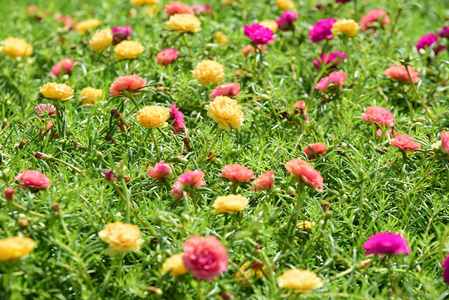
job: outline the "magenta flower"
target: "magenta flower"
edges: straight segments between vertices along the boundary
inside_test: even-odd
[[[176,60],[179,55],[179,51],[175,48],[168,48],[161,50],[157,55],[157,63],[160,65],[166,66],[166,65],[170,64],[175,60]]]
[[[379,233],[372,235],[368,241],[362,245],[366,251],[366,255],[374,254],[375,255],[380,255],[385,254],[394,255],[403,253],[406,254],[410,253],[410,249],[405,238],[398,234],[387,232],[382,232],[384,233]]]
[[[277,24],[279,29],[284,30],[288,29],[298,18],[298,14],[296,12],[290,11],[286,10],[276,21]]]
[[[205,237],[201,237],[196,235],[187,239],[184,244],[183,251],[184,255],[182,257],[185,268],[191,271],[196,280],[206,280],[210,281],[219,276],[228,269],[228,257],[226,249],[217,238],[213,236]]]
[[[158,163],[153,167],[149,167],[147,170],[149,176],[154,179],[161,180],[171,177],[172,171],[171,167],[168,165],[163,162],[165,161],[162,161]]]
[[[445,259],[442,263],[442,267],[444,271],[443,274],[443,276],[445,283],[449,285],[449,255],[447,255]]]
[[[270,43],[272,41],[276,41],[276,38],[273,37],[274,33],[271,29],[265,27],[260,25],[260,24],[255,23],[251,25],[245,25],[244,28],[244,35],[252,40],[252,41],[255,45],[266,44]]]
[[[192,5],[193,10],[197,12],[205,11],[209,11],[211,10],[211,6],[209,5]]]
[[[230,83],[228,84],[224,84],[216,87],[214,91],[210,94],[211,100],[212,101],[217,96],[226,96],[234,98],[240,95],[240,84],[238,83]]]
[[[438,35],[442,38],[449,38],[449,27],[446,27],[442,28],[442,29],[438,31]]]
[[[27,170],[20,173],[14,178],[20,183],[20,187],[23,188],[44,189],[50,187],[51,185],[50,179],[48,179],[46,175],[37,171],[31,170]]]
[[[74,59],[72,58],[67,58],[60,61],[53,67],[52,68],[51,74],[52,74],[58,77],[61,75],[68,74],[71,72],[74,66]]]
[[[390,127],[394,126],[394,117],[390,110],[387,109],[382,107],[372,106],[366,109],[365,113],[362,113],[362,121],[369,123],[374,124],[379,127],[385,126],[386,127]]]
[[[328,91],[334,90],[335,87],[338,87],[340,89],[343,85],[347,77],[347,73],[343,72],[331,72],[328,77],[323,77],[315,87],[315,88],[323,91],[330,90]]]
[[[314,67],[319,70],[323,67],[325,66],[327,69],[335,67],[341,63],[339,62],[343,62],[347,60],[347,56],[345,52],[336,51],[329,54],[325,53],[320,57],[322,58],[316,58],[313,62]]]
[[[331,31],[332,25],[337,21],[334,19],[323,19],[317,22],[316,22],[315,26],[310,30],[308,38],[314,43],[320,42],[321,41],[325,39],[329,40],[333,38],[333,35]]]
[[[438,36],[434,34],[428,34],[419,39],[419,40],[416,44],[416,48],[418,52],[422,49],[426,50],[427,48],[434,47],[434,51],[435,55],[439,55],[437,54],[442,51],[446,48],[442,45],[438,46]]]
[[[183,192],[193,188],[199,188],[202,186],[206,185],[206,183],[203,179],[205,175],[205,173],[201,171],[197,170],[195,171],[187,170],[177,178],[179,179],[174,184],[174,189],[171,190],[172,194],[176,196],[181,197],[183,194]]]
[[[111,32],[114,38],[112,44],[115,45],[116,45],[122,41],[127,39],[132,36],[132,31],[131,26],[126,26],[124,27],[116,27],[111,30]]]
[[[350,1],[351,0],[337,0],[334,2],[344,4]]]
[[[177,108],[175,104],[172,104],[170,108],[170,120],[172,120],[175,122],[172,124],[174,131],[175,135],[176,134],[179,132],[184,132],[186,127],[184,117],[182,112]]]
[[[51,117],[55,116],[56,115],[56,111],[55,107],[51,104],[41,104],[43,103],[39,104],[35,107],[35,111],[36,115],[40,118],[44,118],[47,114]]]

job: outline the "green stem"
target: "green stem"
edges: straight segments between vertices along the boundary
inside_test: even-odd
[[[83,171],[72,165],[71,164],[57,158],[52,157],[51,160],[59,162],[67,166],[75,171],[80,174],[84,176],[85,175],[84,171]]]
[[[213,141],[212,142],[207,150],[197,161],[204,160],[207,156],[212,150],[218,140],[219,136],[220,136],[221,130],[220,128],[217,128],[217,131]]]
[[[131,100],[138,111],[140,110],[140,106],[139,105],[135,99],[132,93],[130,93],[126,96],[129,97],[127,98]]]
[[[151,135],[155,146],[158,160],[162,159],[161,158],[161,154],[162,155],[160,150],[159,145],[157,141],[157,139],[154,133],[154,130],[153,129],[149,129]]]
[[[423,107],[426,112],[426,113],[433,122],[437,121],[436,120],[431,114],[429,109],[422,99],[420,95],[417,90],[416,86],[411,77],[411,75],[407,64],[404,65],[404,66],[407,72],[408,77],[410,82],[411,82],[414,92],[420,102],[421,106]]]

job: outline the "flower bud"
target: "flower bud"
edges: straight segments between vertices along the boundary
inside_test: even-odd
[[[150,286],[146,289],[152,294],[156,294],[154,295],[161,296],[163,294],[162,290],[153,286]]]
[[[29,142],[25,139],[24,139],[19,142],[19,146],[17,146],[21,149]]]
[[[330,203],[328,202],[323,202],[321,205],[324,212],[328,212],[330,209]]]
[[[50,157],[49,156],[43,153],[37,152],[36,152],[34,156],[34,157],[38,159],[46,160]]]
[[[58,212],[59,212],[61,207],[60,207],[59,203],[53,203],[51,207],[53,211]]]
[[[24,218],[19,216],[18,221],[18,223],[19,227],[24,228],[29,226],[29,222],[28,220]]]
[[[15,192],[13,188],[7,188],[4,192],[5,197],[7,201],[12,202],[14,199],[14,194]]]

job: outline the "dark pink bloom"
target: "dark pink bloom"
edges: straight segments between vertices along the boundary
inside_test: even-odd
[[[250,38],[255,45],[266,44],[270,43],[272,41],[276,41],[276,40],[273,36],[274,32],[270,29],[260,25],[260,24],[255,23],[251,25],[245,25],[244,28],[244,35],[249,38]]]
[[[4,192],[5,199],[10,202],[14,200],[14,194],[15,192],[13,188],[7,188]]]
[[[442,269],[444,270],[443,275],[443,276],[445,283],[449,285],[449,255],[447,255],[445,259],[442,263]]]
[[[273,188],[274,184],[274,170],[270,170],[270,171],[259,176],[253,181],[253,187],[251,187],[251,190],[256,191],[269,190]]]
[[[322,143],[314,143],[316,144],[311,144],[311,145],[306,147],[304,150],[305,153],[309,159],[315,156],[316,155],[320,155],[324,154],[327,150],[326,146]]]
[[[390,19],[386,11],[382,9],[376,9],[372,10],[364,16],[362,18],[360,22],[361,27],[362,31],[366,31],[374,27],[375,23],[379,23],[382,27],[390,23]]]
[[[328,69],[334,67],[347,60],[347,56],[345,52],[336,51],[329,54],[325,53],[320,57],[322,58],[316,58],[313,62],[314,67],[319,70],[324,66]]]
[[[67,58],[58,62],[52,69],[51,73],[56,76],[59,77],[60,75],[69,74],[72,70],[74,66],[74,59],[72,58]]]
[[[291,174],[300,179],[306,184],[316,189],[321,192],[322,192],[323,183],[323,179],[319,171],[315,170],[312,165],[305,161],[300,159],[293,159],[286,163],[285,166],[286,168]]]
[[[247,182],[255,177],[253,171],[246,167],[242,165],[236,164],[230,164],[225,166],[221,169],[222,172],[221,177],[225,178],[232,181],[236,181]]]
[[[126,26],[124,27],[114,27],[111,31],[112,36],[113,34],[113,40],[112,44],[115,45],[116,45],[124,40],[125,40],[131,37],[132,35],[132,30],[131,26]]]
[[[211,100],[212,101],[217,96],[226,96],[234,98],[240,95],[240,84],[238,83],[227,83],[229,84],[224,84],[216,87],[214,91],[210,94]]]
[[[168,15],[181,14],[188,14],[193,15],[195,14],[193,8],[190,6],[186,4],[179,2],[173,1],[175,2],[171,2],[165,6],[164,10]]]
[[[412,151],[416,150],[421,149],[421,144],[413,140],[413,138],[408,135],[397,135],[391,142],[390,140],[390,144],[392,147],[396,147],[404,151]]]
[[[398,234],[386,232],[382,233],[379,233],[371,236],[367,242],[363,244],[363,247],[366,251],[366,255],[374,254],[375,255],[381,255],[386,254],[391,255],[402,254],[400,253],[406,254],[410,253],[410,249],[405,238]]]
[[[323,10],[324,9],[324,5],[320,3],[318,3],[318,5],[317,3],[315,7],[319,10]]]
[[[325,39],[329,40],[333,38],[333,35],[331,31],[332,25],[337,21],[334,19],[323,19],[317,22],[316,22],[315,26],[311,29],[308,38],[314,43],[316,43],[321,41]]]
[[[350,1],[351,0],[335,0],[336,3],[339,3],[344,4]]]
[[[449,131],[444,130],[440,133],[441,141],[441,147],[444,152],[449,154]]]
[[[109,182],[112,181],[118,181],[118,180],[114,174],[113,172],[109,171],[104,171],[103,173],[105,177],[105,180]]]
[[[228,257],[226,249],[216,237],[212,236],[206,237],[192,236],[185,241],[183,249],[184,254],[182,257],[185,268],[191,271],[196,280],[208,280],[210,281],[219,276],[228,269]]]
[[[48,179],[46,175],[37,171],[31,170],[27,170],[20,173],[14,178],[20,183],[20,187],[23,188],[44,189],[50,187],[51,185],[50,179]]]
[[[362,113],[361,118],[362,116],[362,121],[369,123],[374,124],[379,127],[390,127],[394,126],[394,117],[390,110],[387,109],[382,107],[371,106],[366,109],[365,113]]]
[[[449,38],[449,27],[446,27],[442,28],[442,29],[438,31],[438,35],[442,38]]]
[[[197,12],[205,11],[209,11],[211,10],[211,6],[209,5],[192,5],[192,9]]]
[[[172,170],[170,166],[164,163],[164,161],[161,161],[154,166],[147,169],[148,175],[149,176],[154,179],[161,180],[165,179],[170,178],[172,174]]]
[[[253,46],[249,45],[247,45],[242,51],[243,55],[246,56],[251,52],[251,53],[255,53],[255,48]],[[263,54],[266,50],[266,45],[257,45],[257,47]]]
[[[416,72],[414,67],[409,66],[408,65],[407,69],[402,65],[397,65],[399,66],[391,66],[384,71],[385,74],[390,78],[397,81],[401,81],[409,83],[411,83],[411,81],[415,82],[419,82],[421,79],[417,76],[419,76],[419,72]],[[410,74],[410,78],[408,75],[407,71],[408,68],[408,70]]]
[[[203,179],[205,175],[205,173],[201,171],[197,170],[196,171],[186,170],[184,173],[179,176],[177,181],[174,184],[174,189],[171,190],[172,194],[176,196],[181,197],[183,194],[183,192],[189,190],[187,189],[195,188],[199,188],[202,186],[206,185],[206,183]]]
[[[172,104],[170,108],[170,120],[174,121],[174,123],[172,124],[174,131],[175,135],[176,134],[179,132],[184,132],[186,127],[183,113],[177,108],[175,104]]]
[[[43,103],[39,104],[35,107],[35,111],[36,115],[40,118],[44,118],[47,114],[51,117],[55,116],[56,115],[56,111],[55,107],[51,104],[41,104]]]
[[[157,55],[157,63],[161,65],[165,66],[172,63],[175,59],[176,60],[179,55],[179,51],[175,48],[168,48],[161,50]]]
[[[109,90],[110,94],[113,96],[124,96],[123,91],[127,91],[131,93],[135,93],[143,91],[143,86],[145,86],[146,82],[146,80],[135,74],[134,75],[130,75],[120,76],[116,78],[114,82],[111,86]]]
[[[429,48],[433,47],[433,49],[436,56],[439,52],[444,50],[446,48],[443,46],[439,46],[438,43],[438,36],[434,34],[428,34],[419,39],[419,40],[416,44],[416,48],[418,52],[422,49],[427,50],[427,48]]]
[[[315,88],[323,91],[330,90],[330,91],[337,87],[340,89],[343,85],[347,77],[347,73],[343,72],[331,72],[328,77],[326,77],[322,78],[319,82],[315,87]]]
[[[290,11],[285,11],[276,21],[277,24],[279,29],[284,30],[288,28],[298,19],[298,15],[296,12]]]

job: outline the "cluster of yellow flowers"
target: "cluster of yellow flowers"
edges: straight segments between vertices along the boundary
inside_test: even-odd
[[[112,37],[111,29],[107,28],[99,31],[92,36],[89,42],[89,46],[90,50],[97,51],[101,51],[105,50],[108,46],[112,44],[113,40],[113,35]]]
[[[169,30],[180,32],[189,32],[193,33],[201,31],[201,21],[196,17],[192,15],[188,14],[177,14],[170,16],[169,20],[166,23],[166,29]]]
[[[225,70],[224,66],[217,62],[213,60],[204,60],[198,64],[197,64],[193,72],[193,77],[199,81],[203,85],[218,84],[223,81],[225,76],[224,72]]]
[[[166,122],[170,115],[169,111],[165,108],[160,106],[146,106],[137,112],[136,118],[138,123],[143,127],[148,128],[154,128],[166,126],[167,124]]]
[[[33,47],[24,40],[19,38],[8,38],[3,41],[3,43],[2,52],[12,58],[19,57],[27,56],[32,54],[33,50]]]
[[[139,54],[143,53],[145,49],[143,45],[140,43],[136,41],[132,41],[124,40],[115,46],[114,51],[115,55],[119,60],[136,58]]]

